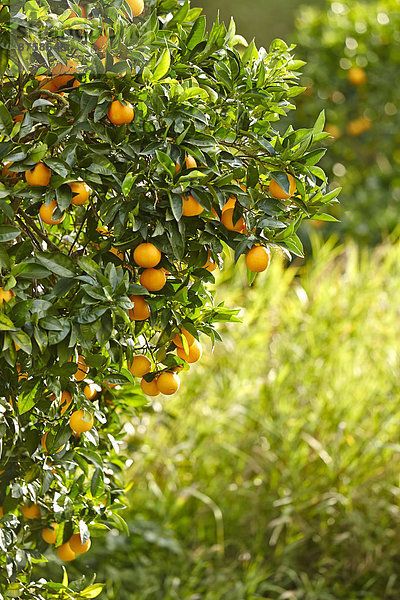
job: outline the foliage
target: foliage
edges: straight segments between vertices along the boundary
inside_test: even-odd
[[[184,327],[197,339],[201,333],[219,340],[214,323],[235,320],[236,311],[215,303],[208,286],[215,279],[206,266],[210,260],[221,265],[223,251],[231,248],[237,259],[256,243],[302,256],[302,246],[296,232],[303,219],[315,217],[334,200],[339,190],[327,192],[325,173],[316,165],[322,156],[324,117],[321,112],[313,128],[279,134],[273,126],[293,107],[291,99],[299,93],[292,47],[277,39],[268,52],[250,44],[242,56],[237,52],[235,27],[216,22],[207,36],[201,9],[191,9],[187,1],[163,0],[147,2],[144,14],[131,22],[130,3],[118,0],[70,6],[61,14],[59,3],[21,0],[1,5],[0,157],[3,169],[0,187],[1,334],[0,427],[0,505],[4,513],[0,527],[0,590],[23,598],[95,597],[102,588],[90,580],[60,584],[45,580],[31,582],[30,566],[54,555],[42,537],[42,529],[58,525],[54,543],[60,558],[74,557],[68,542],[77,533],[82,544],[110,529],[127,530],[120,513],[125,457],[120,454],[125,420],[146,402],[129,369],[135,354],[147,354],[152,366],[141,386],[155,385],[158,373],[187,365],[176,353],[172,338]],[[146,283],[133,254],[139,244],[151,241],[161,253],[161,262],[150,269],[151,280],[167,280],[160,288]],[[267,190],[273,179],[289,197],[289,174],[295,178],[297,191],[290,199],[276,200]],[[230,228],[223,224],[222,211],[228,199],[233,207]],[[123,397],[114,398],[111,388],[115,383],[130,387]],[[200,214],[183,215],[188,195]],[[141,299],[146,311],[134,316]],[[77,182],[82,198],[74,193]],[[85,384],[96,383],[95,392]]]
[[[155,401],[152,413],[143,413],[133,423],[129,445],[133,460],[130,518],[131,539],[112,534],[96,547],[82,569],[98,570],[102,580],[107,580],[107,599],[162,600],[198,598],[210,600],[301,599],[314,600],[397,599],[400,522],[399,454],[398,431],[400,412],[398,400],[399,304],[400,244],[380,246],[372,255],[353,246],[334,248],[331,242],[321,247],[314,238],[315,257],[304,267],[284,269],[275,259],[269,271],[250,292],[246,287],[244,271],[219,286],[219,294],[231,305],[247,303],[242,315],[246,328],[221,327],[225,344],[218,344],[213,355],[206,355],[199,368],[185,376],[185,389],[162,409]]]
[[[299,126],[305,124],[313,112],[323,107],[326,109],[327,128],[333,135],[328,152],[322,163],[335,184],[343,187],[341,207],[335,213],[341,220],[341,231],[363,242],[373,244],[380,240],[383,233],[391,232],[397,225],[400,205],[400,160],[399,143],[400,115],[398,93],[394,83],[400,66],[399,36],[400,24],[399,3],[395,0],[352,2],[345,0],[338,2],[328,1],[322,9],[306,7],[298,14],[296,40],[298,57],[308,62],[303,71],[302,83],[308,87],[307,91],[299,100],[294,122]],[[366,84],[353,85],[348,78],[351,67],[359,67],[366,73]],[[328,233],[332,230],[326,227]]]

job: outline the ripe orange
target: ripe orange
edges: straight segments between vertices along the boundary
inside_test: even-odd
[[[72,402],[72,398],[71,394],[67,391],[63,391],[61,395],[60,404],[61,411],[61,415],[65,414]]]
[[[141,267],[147,268],[151,268],[157,266],[161,259],[161,253],[155,245],[151,243],[141,243],[135,248],[133,257],[137,265]]]
[[[57,86],[57,89],[66,85],[74,79],[74,75],[77,70],[77,64],[74,60],[68,59],[65,65],[61,62],[58,62],[54,67],[52,72],[53,82],[53,86]]]
[[[1,286],[0,288],[0,308],[5,300],[5,302],[9,302],[11,299],[15,294],[12,290],[9,290],[5,291]]]
[[[195,168],[197,167],[197,163],[195,159],[190,155],[186,155],[185,160],[186,169]],[[180,168],[180,164],[178,163],[176,163],[175,169],[175,173],[177,173],[178,172]]]
[[[97,38],[94,42],[94,45],[98,51],[103,51],[108,47],[109,43],[109,39],[107,33],[104,31],[102,35]]]
[[[122,261],[124,260],[124,252],[120,250],[116,249],[118,248],[111,247],[109,251]]]
[[[46,440],[49,432],[48,431],[42,436],[41,440],[41,444],[43,449],[45,453],[49,453],[48,452],[46,444]],[[54,452],[57,453],[61,452],[64,447],[64,445],[62,445],[59,449]]]
[[[3,508],[4,507],[0,506],[0,519],[2,518],[4,514]]]
[[[29,506],[30,505],[21,505],[21,509],[22,513],[26,519],[40,519],[41,515],[39,507],[37,504],[34,503]]]
[[[208,256],[205,264],[201,267],[206,269],[211,272],[212,272],[217,268],[217,264],[214,262],[210,260],[210,253],[208,250]]]
[[[160,269],[149,268],[144,270],[140,276],[140,284],[150,291],[154,292],[161,290],[164,286],[166,282],[166,277],[165,272]]]
[[[181,383],[177,374],[173,372],[164,371],[158,376],[157,381],[157,385],[158,389],[162,394],[167,395],[171,395],[177,392]]]
[[[370,119],[366,117],[360,117],[353,120],[348,123],[347,128],[347,133],[352,136],[356,136],[360,135],[371,128],[372,124]]]
[[[82,14],[80,15],[78,15],[75,11],[71,10],[70,13],[67,18],[69,19],[77,17],[80,17],[87,18],[87,13],[84,7],[80,5],[77,6],[80,8]]]
[[[58,557],[62,560],[66,562],[68,562],[74,560],[76,556],[69,544],[69,542],[65,542],[65,543],[58,547],[57,550]]]
[[[94,417],[87,412],[81,409],[82,410],[77,410],[72,413],[69,420],[69,424],[74,433],[81,433],[89,431],[93,427],[94,423]]]
[[[11,162],[7,162],[3,167],[1,172],[4,177],[7,178],[12,179],[13,181],[18,179],[19,175],[17,172],[11,170],[10,168],[13,163]]]
[[[46,186],[49,184],[51,176],[51,170],[42,162],[38,162],[32,170],[27,170],[25,173],[25,178],[27,182],[30,186]]]
[[[82,545],[81,538],[81,537],[79,533],[75,534],[74,533],[70,539],[69,539],[68,543],[72,551],[76,553],[77,554],[81,554],[86,553],[89,549],[91,545],[91,541],[90,538],[83,544]]]
[[[87,384],[84,389],[83,391],[85,395],[88,400],[93,400],[96,398],[98,391],[97,386],[94,384]]]
[[[133,376],[138,377],[142,377],[151,371],[151,362],[148,357],[142,355],[138,355],[133,358],[132,362],[129,366],[129,370]]]
[[[80,182],[70,183],[68,184],[72,191],[73,197],[70,204],[77,205],[81,205],[85,204],[88,200],[90,195],[91,190],[89,186],[84,182]]]
[[[56,535],[58,524],[54,522],[50,524],[50,527],[42,529],[41,535],[44,540],[45,541],[49,544],[54,544],[56,540]]]
[[[281,186],[273,179],[271,179],[269,187],[269,192],[274,198],[279,199],[288,199],[293,196],[297,188],[295,180],[291,174],[287,173],[289,181],[289,194],[285,192]]]
[[[147,382],[145,379],[141,379],[141,383],[140,383],[142,390],[146,395],[151,396],[156,396],[160,394],[160,390],[158,389],[157,382],[157,377],[155,377],[151,382]]]
[[[189,347],[195,342],[195,337],[191,334],[184,328],[182,328],[181,332],[176,334],[172,340],[176,347],[183,348],[183,343],[181,338],[182,334],[186,339]]]
[[[198,361],[201,357],[202,353],[202,348],[200,343],[196,339],[191,346],[190,344],[189,351],[188,355],[183,348],[177,348],[177,355],[182,359],[189,363],[193,363]]]
[[[325,128],[325,132],[329,133],[332,138],[336,140],[337,139],[340,137],[341,133],[339,127],[334,124],[327,124]]]
[[[357,86],[364,85],[367,81],[367,77],[366,73],[364,69],[356,66],[357,67],[352,67],[348,72],[348,80],[352,85]]]
[[[144,0],[126,0],[126,1],[130,8],[132,15],[132,17],[136,17],[140,15],[144,10]]]
[[[244,221],[243,217],[239,217],[239,218],[234,224],[233,219],[234,207],[236,200],[232,196],[225,205],[222,210],[221,218],[221,222],[228,230],[233,231],[239,232],[243,229],[244,225]],[[233,208],[231,206],[233,202]]]
[[[64,213],[60,219],[53,219],[53,214],[56,208],[57,208],[57,204],[55,200],[52,200],[49,205],[43,204],[40,208],[39,213],[41,220],[45,223],[49,225],[56,225],[62,222],[65,217]]]
[[[75,374],[74,375],[75,380],[79,382],[83,380],[86,376],[89,371],[89,367],[86,363],[84,357],[81,355],[79,355],[77,360],[78,368]]]
[[[270,251],[266,248],[258,245],[254,246],[247,252],[245,260],[248,269],[254,272],[261,272],[267,269],[269,265],[270,261]]]
[[[129,317],[133,320],[138,321],[145,320],[150,317],[150,313],[149,308],[147,303],[142,296],[134,295],[129,298],[134,305],[133,309],[129,309]]]
[[[134,118],[134,110],[131,104],[127,101],[124,106],[120,101],[114,100],[111,104],[110,108],[107,114],[109,119],[113,124],[118,125],[127,124],[131,122]]]
[[[182,216],[197,216],[201,214],[204,210],[204,209],[195,199],[191,194],[186,197],[182,195],[183,203],[183,209]]]

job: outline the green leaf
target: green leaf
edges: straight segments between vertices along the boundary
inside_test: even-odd
[[[91,481],[91,493],[93,497],[97,497],[103,494],[104,492],[104,485],[103,474],[102,469],[98,468],[96,468],[93,474]]]
[[[19,229],[17,227],[9,225],[3,225],[1,226],[0,227],[0,243],[8,242],[13,240],[17,238],[20,234],[21,233]]]
[[[11,115],[6,107],[3,102],[0,102],[0,129],[1,129],[3,133],[7,133],[9,135],[11,134],[13,127],[13,121]]]
[[[174,218],[178,221],[181,219],[183,210],[183,201],[181,196],[177,194],[170,194],[170,196],[169,196],[171,208]]]
[[[136,176],[129,172],[125,177],[123,182],[122,185],[122,191],[125,196],[128,196],[131,190],[133,185],[136,178]]]
[[[30,337],[23,331],[21,330],[17,332],[12,331],[11,334],[10,334],[13,340],[26,354],[30,355],[32,351],[32,343]]]
[[[171,62],[170,53],[168,49],[165,49],[157,63],[152,75],[152,81],[158,81],[164,77],[169,71]]]
[[[159,163],[163,165],[164,169],[169,173],[171,177],[173,177],[175,173],[175,164],[171,157],[166,154],[166,153],[159,150],[157,150],[156,153],[157,158]]]
[[[37,392],[40,382],[38,382],[30,392],[25,394],[23,393],[20,394],[18,400],[18,410],[20,415],[24,414],[33,408],[38,400],[36,397]]]
[[[5,314],[1,313],[0,314],[0,331],[18,331],[18,327],[17,329],[14,324]]]
[[[206,17],[202,14],[195,22],[190,32],[186,41],[187,48],[190,50],[193,50],[197,44],[203,40],[206,28]]]
[[[313,134],[317,134],[323,131],[325,124],[325,112],[326,111],[322,110],[319,115],[317,119],[313,128]]]
[[[105,584],[100,583],[96,583],[91,585],[87,587],[82,591],[78,594],[82,597],[91,599],[96,597],[99,596],[103,589]]]
[[[53,253],[38,253],[36,256],[38,261],[46,268],[51,272],[61,277],[70,278],[75,277],[75,271],[74,264],[71,258],[64,254],[55,252]]]

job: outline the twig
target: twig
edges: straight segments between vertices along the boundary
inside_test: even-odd
[[[88,213],[90,208],[90,206],[88,206],[85,213],[84,217],[77,233],[74,240],[68,253],[68,255],[71,255],[73,249],[82,231],[83,226],[87,218]]]
[[[19,208],[18,212],[24,219],[26,223],[42,240],[46,242],[49,247],[58,252],[60,251],[57,245],[50,240],[47,235],[42,232],[37,226],[34,220],[28,215],[20,208]]]
[[[22,220],[21,218],[16,215],[15,220],[19,223],[21,227],[24,231],[31,239],[35,246],[40,250],[42,250],[42,248],[32,232],[28,228]]]

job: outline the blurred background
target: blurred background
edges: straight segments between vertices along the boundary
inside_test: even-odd
[[[234,15],[238,32],[266,47],[277,36],[297,45],[295,57],[307,61],[300,79],[306,90],[297,100],[298,110],[287,117],[287,124],[310,127],[324,107],[327,117],[327,129],[331,134],[324,163],[333,187],[342,186],[341,203],[332,209],[339,222],[317,222],[301,231],[308,248],[306,261],[287,267],[276,255],[269,270],[249,289],[243,263],[234,269],[229,263],[218,277],[217,298],[231,307],[242,306],[242,324],[221,327],[223,342],[206,348],[200,364],[184,377],[179,395],[161,403],[156,400],[134,421],[126,423],[126,450],[133,459],[127,477],[130,486],[129,507],[124,513],[131,536],[113,530],[93,544],[93,550],[68,568],[71,576],[98,572],[98,581],[107,581],[102,597],[112,600],[260,600],[399,600],[400,521],[400,345],[400,247],[398,241],[400,197],[400,97],[397,84],[400,66],[400,5],[398,0],[314,2],[255,0],[249,2],[196,0],[212,21],[218,9],[226,22]],[[45,569],[60,579],[60,565],[52,561]]]

